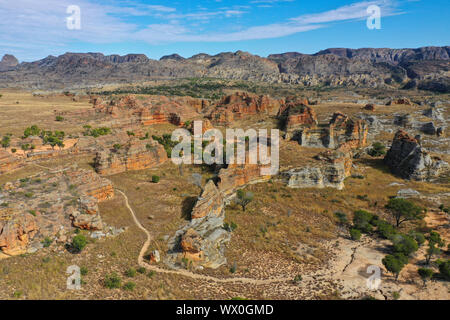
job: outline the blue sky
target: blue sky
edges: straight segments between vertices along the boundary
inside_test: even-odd
[[[390,47],[395,48],[450,45],[450,0],[372,0],[354,1],[332,0],[204,0],[197,1],[99,0],[0,0],[0,54],[12,53],[22,61],[30,61],[40,59],[48,55],[58,55],[67,52],[101,52],[107,54],[143,53],[151,58],[158,59],[165,54],[178,53],[186,58],[201,52],[215,54],[220,52],[241,50],[264,56],[273,53],[293,51],[309,53],[332,47]],[[368,5],[378,5],[381,10],[381,29],[369,30],[366,25]],[[68,30],[66,20],[69,15],[66,11],[71,4],[80,7],[81,30]]]

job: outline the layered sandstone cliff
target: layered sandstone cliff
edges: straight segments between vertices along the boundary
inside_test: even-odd
[[[110,175],[132,170],[141,170],[153,167],[165,162],[168,158],[164,147],[151,139],[142,140],[136,139],[132,139],[123,145],[117,146],[117,150],[113,147],[107,148],[97,152],[94,162],[95,170],[102,175]]]

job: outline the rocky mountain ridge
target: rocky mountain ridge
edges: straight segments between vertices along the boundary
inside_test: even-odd
[[[13,56],[6,55],[0,63],[0,87],[24,87],[38,89],[61,89],[87,87],[106,84],[135,83],[141,81],[164,79],[199,78],[207,77],[223,79],[257,81],[272,83],[287,83],[305,86],[351,86],[374,87],[392,86],[446,92],[450,92],[450,46],[442,47],[425,47],[414,49],[363,48],[359,49],[335,48],[326,49],[311,55],[294,52],[270,55],[266,58],[241,51],[220,53],[216,55],[198,54],[188,58],[184,58],[177,54],[167,55],[158,60],[149,59],[145,54],[112,55],[106,56],[100,53],[66,53],[57,57],[49,56],[39,61],[18,63]]]

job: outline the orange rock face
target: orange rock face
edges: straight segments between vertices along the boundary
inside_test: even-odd
[[[235,119],[240,119],[248,115],[253,115],[258,113],[275,114],[278,110],[281,104],[280,100],[273,99],[266,95],[261,95],[261,96],[250,94],[243,92],[237,92],[231,95],[226,96],[218,103],[208,117],[215,123],[220,124],[226,124],[230,123]]]
[[[186,232],[181,239],[180,245],[183,253],[183,257],[193,261],[201,261],[203,258],[203,252],[201,248],[203,240],[202,238],[194,229],[190,228]]]
[[[225,197],[231,196],[239,188],[248,184],[266,181],[270,179],[271,176],[261,176],[261,166],[256,164],[230,164],[227,168],[221,169],[219,173],[219,180],[218,187]]]
[[[219,216],[223,214],[224,205],[223,198],[221,194],[211,179],[205,186],[202,193],[197,202],[191,214],[191,219],[196,219],[204,217],[207,215]]]
[[[21,158],[16,157],[5,150],[0,150],[0,174],[10,172],[19,168],[23,166],[24,165],[23,160],[19,159]]]
[[[337,146],[340,147],[353,149],[362,147],[367,145],[368,126],[366,124],[364,120],[355,120],[351,119],[344,114],[340,112],[335,112],[332,117],[329,124],[330,136],[336,136],[338,141]]]
[[[305,99],[292,98],[288,98],[283,106],[279,110],[277,117],[284,121],[284,125],[286,130],[288,131],[294,128],[302,126],[315,127],[318,122],[317,117],[315,112],[312,108],[308,106],[308,101]]]
[[[132,139],[117,150],[110,148],[105,148],[104,150],[97,152],[94,165],[97,172],[102,175],[110,175],[132,170],[140,170],[154,167],[168,160],[167,154],[163,146],[150,139],[144,140]]]
[[[32,239],[39,229],[36,223],[36,219],[31,215],[20,215],[12,209],[8,208],[2,208],[0,211],[0,250],[4,253],[10,255],[16,255],[25,253],[30,239]]]

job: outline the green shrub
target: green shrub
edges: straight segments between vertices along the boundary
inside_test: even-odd
[[[394,226],[387,222],[383,220],[379,220],[376,225],[377,227],[377,231],[380,235],[382,237],[386,239],[390,239],[397,233]]]
[[[418,250],[418,243],[411,236],[405,235],[399,235],[401,234],[394,236],[393,240],[392,238],[393,244],[393,248],[395,253],[400,253],[406,256],[409,256],[414,252]]]
[[[141,274],[145,274],[146,270],[145,267],[139,267],[137,270],[137,272]]]
[[[450,260],[447,260],[440,263],[439,264],[439,270],[441,275],[445,280],[450,281]]]
[[[84,276],[88,274],[88,270],[87,267],[83,266],[80,268],[80,273],[83,277]]]
[[[75,252],[80,252],[85,248],[87,244],[87,240],[85,236],[81,234],[79,234],[75,236],[72,241],[72,247],[77,251]]]
[[[435,272],[431,269],[427,268],[420,268],[419,267],[418,272],[424,283],[425,285],[426,281],[427,281],[431,279],[434,273]]]
[[[368,233],[372,232],[373,228],[373,227],[371,223],[374,217],[374,215],[364,210],[359,210],[354,212],[353,222],[354,228],[359,230],[364,233]]]
[[[152,178],[152,182],[154,183],[158,183],[160,181],[160,177],[156,175],[153,175]]]
[[[400,273],[403,268],[407,262],[407,258],[406,257],[400,254],[396,254],[398,255],[389,255],[385,256],[382,260],[383,265],[387,268],[386,269],[394,275],[396,280],[397,280]]]
[[[351,239],[356,241],[360,240],[361,236],[361,234],[360,230],[353,228],[351,230],[350,228],[350,233]]]
[[[57,122],[61,122],[65,120],[64,119],[63,117],[58,115],[58,117],[57,115],[55,119]]]
[[[105,287],[111,289],[120,288],[121,284],[121,280],[119,276],[115,273],[113,272],[105,277],[104,282]]]
[[[348,223],[348,219],[346,214],[342,212],[335,212],[334,214],[337,219],[338,219],[339,223],[343,225],[347,225]]]
[[[42,242],[43,246],[44,247],[48,247],[52,244],[53,240],[51,238],[47,237],[46,236]]]
[[[136,270],[133,268],[129,268],[129,269],[125,271],[125,275],[128,277],[135,277],[136,275]]]
[[[134,290],[134,289],[136,286],[137,285],[133,282],[128,282],[124,284],[123,289],[126,290],[130,291]]]

